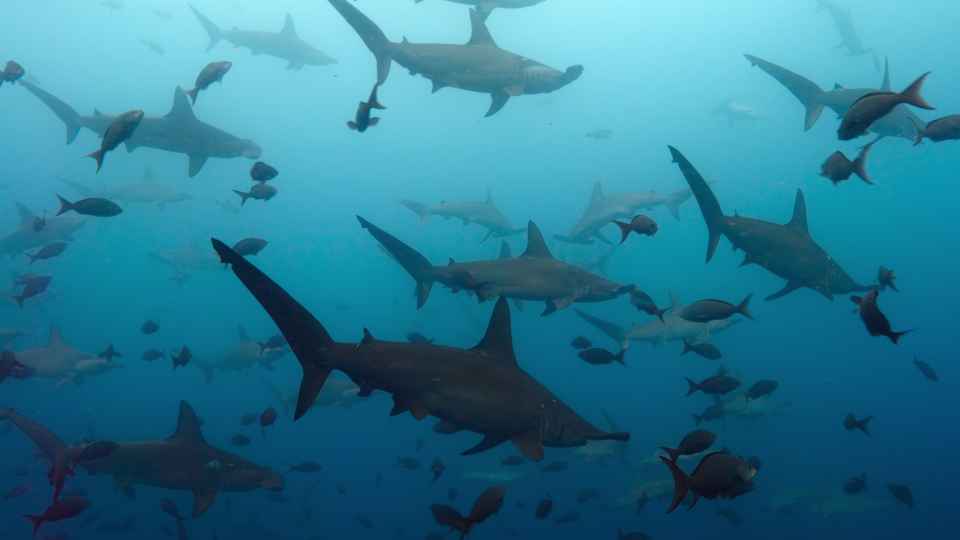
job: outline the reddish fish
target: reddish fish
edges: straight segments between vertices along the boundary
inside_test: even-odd
[[[632,219],[630,223],[625,223],[614,220],[611,222],[616,224],[620,228],[622,235],[621,244],[625,242],[631,232],[653,236],[658,232],[658,226],[656,222],[647,216],[641,215],[637,215]]]
[[[849,413],[843,422],[844,427],[849,431],[859,429],[864,432],[868,436],[870,436],[867,426],[869,421],[873,418],[873,416],[869,416],[859,421],[856,420],[852,413]]]
[[[77,497],[70,497],[55,503],[51,506],[41,515],[25,515],[21,516],[33,524],[33,533],[34,535],[43,523],[48,522],[57,522],[75,517],[84,511],[91,504],[87,500]]]
[[[459,532],[461,540],[470,533],[474,526],[482,522],[492,515],[497,514],[502,505],[505,494],[505,486],[493,486],[482,493],[475,503],[469,515],[464,517],[451,507],[443,504],[431,505],[430,509],[438,524],[446,526]]]
[[[922,75],[901,93],[886,91],[871,92],[863,96],[854,102],[845,113],[838,129],[838,140],[848,141],[865,134],[872,124],[887,115],[899,104],[908,104],[916,107],[931,110],[935,109],[925,102],[920,93],[924,80],[931,72]]]
[[[535,511],[535,515],[536,519],[543,519],[547,517],[553,510],[555,506],[549,493],[546,494],[548,498],[539,502],[537,506]]]
[[[686,377],[689,387],[687,397],[699,390],[706,394],[717,394],[724,395],[741,386],[741,383],[735,379],[722,375],[717,375],[704,380],[698,384]]]
[[[665,447],[660,447],[660,449],[667,453],[671,461],[676,462],[681,455],[694,455],[702,452],[710,448],[717,436],[713,433],[705,430],[696,430],[687,435],[676,449]]]
[[[277,418],[278,414],[276,410],[272,407],[268,407],[260,417],[259,422],[261,429],[262,434],[265,436],[265,427],[272,426]]]
[[[891,492],[897,501],[906,505],[911,511],[914,507],[914,499],[911,490],[905,485],[892,484],[887,486],[889,491]]]
[[[904,335],[917,329],[915,329],[899,332],[892,331],[891,326],[887,318],[879,309],[877,304],[878,294],[877,290],[870,290],[861,299],[859,310],[860,316],[865,325],[870,335],[874,337],[882,335],[888,337],[894,344],[898,344],[899,339]]]
[[[686,496],[688,492],[692,493],[693,499],[690,505],[689,510],[695,506],[700,497],[712,498],[733,498],[754,488],[752,479],[756,472],[754,467],[741,458],[720,452],[715,452],[704,457],[691,475],[687,476],[675,463],[664,457],[659,458],[670,468],[675,484],[675,493],[673,502],[667,512],[672,512]]]

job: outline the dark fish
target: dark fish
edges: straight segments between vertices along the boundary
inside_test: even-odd
[[[576,349],[583,350],[589,349],[593,343],[584,337],[579,336],[574,338],[571,342],[571,346]]]
[[[239,447],[244,446],[250,444],[250,439],[246,436],[242,434],[237,434],[230,439],[231,443]]]
[[[111,362],[114,357],[120,357],[124,356],[119,352],[115,351],[112,344],[108,344],[107,349],[97,355],[99,358],[103,358]]]
[[[30,259],[29,265],[31,265],[37,260],[45,260],[59,256],[68,246],[67,242],[57,241],[48,244],[44,246],[35,254],[24,253],[24,255]]]
[[[755,487],[751,481],[756,472],[752,466],[741,458],[720,452],[714,452],[704,457],[690,476],[686,475],[675,463],[664,457],[659,457],[669,468],[673,476],[675,487],[674,499],[667,513],[672,512],[680,503],[689,491],[694,496],[690,506],[691,510],[700,497],[714,498],[718,497],[727,498],[733,498]]]
[[[547,498],[539,502],[535,510],[535,515],[536,519],[545,519],[553,510],[555,506],[549,493],[546,492]]]
[[[4,68],[0,73],[0,86],[2,86],[3,82],[8,82],[13,83],[25,74],[25,70],[16,62],[11,60],[7,62]]]
[[[48,522],[55,522],[68,519],[75,517],[84,511],[91,503],[83,498],[75,497],[62,499],[51,506],[41,515],[23,515],[22,517],[26,519],[32,523],[34,536],[43,523]]]
[[[177,271],[177,273],[173,276],[168,276],[168,282],[174,282],[180,287],[185,283],[190,281],[194,275],[185,273],[181,271]]]
[[[501,459],[501,468],[506,465],[507,466],[515,466],[523,464],[527,460],[519,455],[515,455],[505,459]]]
[[[180,514],[178,509],[176,505],[171,500],[164,498],[160,498],[160,506],[163,511],[178,521],[184,519]]]
[[[899,339],[904,335],[917,329],[915,329],[899,332],[893,332],[890,324],[887,318],[879,309],[877,302],[879,292],[875,290],[871,290],[864,294],[859,305],[859,312],[861,319],[865,324],[869,334],[874,337],[882,335],[888,337],[894,344],[898,344]]]
[[[269,338],[265,343],[259,342],[255,342],[261,347],[260,354],[262,355],[266,349],[273,349],[280,348],[287,344],[285,337],[281,334],[277,334]]]
[[[273,198],[277,193],[277,189],[263,182],[258,182],[251,188],[249,192],[244,192],[237,190],[233,190],[233,192],[241,196],[241,206],[243,206],[248,198],[259,200],[267,201]]]
[[[869,416],[859,421],[856,420],[852,413],[849,413],[843,422],[844,427],[849,431],[853,431],[855,429],[859,429],[868,436],[870,436],[867,426],[869,421],[873,418],[873,416]]]
[[[190,351],[187,346],[183,346],[179,356],[175,356],[171,355],[173,367],[174,371],[180,366],[186,366],[192,358],[192,355]]]
[[[578,521],[582,517],[582,513],[578,511],[572,510],[564,514],[563,516],[556,518],[557,526],[563,523],[572,523]]]
[[[232,249],[240,255],[244,257],[249,256],[255,256],[267,246],[268,242],[265,240],[257,238],[245,238],[234,245]]]
[[[697,427],[702,420],[707,422],[715,420],[722,420],[724,415],[724,411],[721,405],[712,405],[703,411],[699,416],[695,414],[691,413],[696,421]]]
[[[258,161],[251,167],[250,174],[253,181],[258,182],[265,182],[271,180],[280,174],[275,168],[263,162]]]
[[[448,488],[448,495],[447,495],[449,500],[452,501],[458,497],[458,493],[456,489],[454,488]]]
[[[153,349],[151,349],[143,353],[142,359],[146,361],[153,361],[161,358],[165,358],[165,351],[160,351]]]
[[[596,140],[608,138],[612,136],[613,132],[607,129],[600,129],[586,134],[586,137],[594,137]]]
[[[345,312],[349,310],[349,306],[342,302],[332,305],[333,308],[341,312]]]
[[[124,534],[136,529],[137,521],[138,517],[137,514],[132,514],[126,517],[119,525],[117,529],[118,534]]]
[[[371,93],[368,102],[360,102],[356,115],[356,121],[348,121],[347,124],[351,130],[355,130],[362,133],[369,127],[376,126],[380,119],[376,117],[370,117],[371,109],[375,108],[383,110],[385,107],[378,103],[377,98],[377,91],[379,83],[374,85]]]
[[[865,134],[872,124],[888,114],[899,104],[908,104],[922,109],[935,110],[923,98],[920,94],[923,82],[930,72],[922,75],[901,93],[882,91],[868,93],[855,101],[845,113],[838,129],[838,139],[844,141],[851,140]]]
[[[929,364],[923,361],[919,361],[915,355],[914,359],[914,363],[917,367],[924,375],[928,380],[933,381],[938,381],[938,376]],[[2,373],[0,373],[0,381],[2,381]]]
[[[160,327],[159,324],[159,319],[156,323],[152,321],[146,321],[141,327],[141,332],[144,334],[152,334],[158,331]]]
[[[357,521],[365,528],[369,530],[373,530],[373,525],[371,521],[369,519],[362,516],[358,514],[356,518]]]
[[[25,366],[18,361],[16,359],[15,353],[10,350],[4,350],[0,355],[0,384],[9,376],[13,376],[15,378],[24,378],[16,376],[15,371],[23,371],[30,374],[32,369]],[[6,428],[10,428],[10,424],[7,424]]]
[[[657,316],[663,323],[663,314],[670,310],[668,308],[658,309],[652,298],[645,292],[639,290],[635,290],[629,293],[631,305],[648,314]]]
[[[309,462],[304,462],[298,465],[293,465],[287,464],[288,470],[287,472],[288,474],[295,471],[299,472],[308,473],[314,473],[319,472],[323,467],[319,464],[314,462],[308,461]]]
[[[733,390],[740,387],[741,383],[735,379],[726,376],[716,375],[705,380],[698,384],[686,377],[690,389],[686,395],[688,396],[699,390],[706,394],[717,394],[724,395]]]
[[[257,421],[257,417],[255,414],[247,413],[242,416],[239,423],[243,426],[248,426],[252,424]]]
[[[441,462],[440,457],[434,457],[433,463],[430,469],[433,473],[434,477],[430,484],[432,484],[440,477],[442,473],[446,468]]]
[[[888,287],[895,291],[895,292],[899,292],[894,282],[897,277],[894,272],[894,271],[881,266],[878,272],[878,277],[876,281],[880,283],[884,287]]]
[[[731,508],[723,509],[718,506],[716,515],[724,517],[731,521],[731,526],[735,527],[743,523],[745,518],[737,514],[735,510]]]
[[[960,140],[960,114],[955,114],[934,120],[927,124],[926,129],[920,128],[912,118],[909,119],[917,129],[917,136],[915,146],[920,144],[924,138],[928,138],[936,143],[948,140]]]
[[[684,308],[680,313],[680,317],[688,321],[702,323],[704,323],[715,320],[723,320],[739,313],[753,320],[755,320],[748,310],[751,293],[738,305],[733,305],[725,301],[708,299],[696,302]]]
[[[685,339],[683,339],[684,349],[680,356],[682,356],[691,351],[698,355],[711,360],[718,360],[722,355],[718,348],[708,343],[701,343],[696,345],[692,345]]]
[[[397,455],[397,462],[394,466],[402,466],[411,470],[419,469],[421,465],[416,459],[412,458],[408,458],[402,459]]]
[[[914,499],[911,490],[905,485],[892,484],[887,486],[889,491],[891,492],[897,501],[906,505],[911,511],[914,507]]]
[[[8,501],[11,499],[17,498],[27,493],[30,489],[30,484],[22,484],[13,488],[13,489],[3,496],[4,501]]]
[[[522,500],[518,500],[516,504],[516,508],[521,510],[525,509],[525,505]]]
[[[640,515],[642,512],[646,504],[648,503],[650,499],[645,489],[641,494],[641,496],[636,498],[637,510],[635,515]]]
[[[226,498],[224,502],[225,509],[227,510],[228,515],[232,515],[232,511],[234,504],[231,498]]]
[[[667,447],[658,447],[668,454],[670,461],[675,462],[682,455],[694,455],[706,451],[712,445],[716,438],[714,433],[704,430],[696,430],[687,435],[676,449]]]
[[[658,226],[656,222],[647,216],[641,215],[636,215],[629,224],[614,220],[610,221],[615,224],[620,228],[622,235],[621,244],[625,242],[631,232],[635,232],[638,234],[644,234],[648,236],[654,236],[658,231]]]
[[[42,218],[38,217],[34,217],[33,221],[30,226],[34,231],[38,233],[44,230],[47,230],[45,216],[46,211],[44,211],[44,217]]]
[[[566,462],[560,461],[556,461],[547,465],[547,467],[538,467],[541,469],[543,476],[551,472],[559,472],[564,470],[568,468],[569,464]]]
[[[769,395],[776,390],[779,384],[777,381],[769,380],[761,380],[751,386],[746,395],[747,399],[758,399],[764,396]]]
[[[418,332],[411,332],[406,335],[407,342],[411,343],[415,343],[432,344],[435,338],[433,339],[428,339],[422,334]]]
[[[272,407],[268,407],[264,412],[259,418],[259,423],[261,428],[261,432],[265,435],[265,427],[272,426],[275,422],[277,418],[278,414],[276,410]]]
[[[591,348],[580,351],[577,356],[586,362],[595,365],[602,365],[609,364],[616,360],[618,362],[625,367],[626,365],[623,359],[628,349],[623,349],[616,354],[616,355],[604,349],[596,348]]]
[[[873,143],[865,145],[856,159],[851,161],[840,151],[835,152],[828,157],[821,166],[821,176],[831,180],[834,186],[838,185],[842,182],[848,180],[854,173],[858,176],[865,182],[872,185],[875,184],[870,178],[866,170],[866,160]]]
[[[433,514],[438,524],[446,526],[459,532],[461,540],[471,532],[474,526],[484,521],[491,516],[497,514],[503,505],[505,490],[504,486],[493,486],[484,491],[478,498],[470,512],[466,517],[462,516],[454,509],[444,504],[431,505],[430,510]]]
[[[760,459],[756,457],[752,457],[748,459],[747,458],[747,462],[753,466],[755,470],[759,472],[762,468],[762,463]]]
[[[140,123],[144,114],[142,110],[135,110],[126,112],[116,117],[103,134],[100,149],[89,154],[84,157],[93,157],[97,163],[97,172],[99,172],[103,162],[106,152],[113,150],[122,142],[130,138]],[[61,209],[61,213],[66,210]],[[63,204],[62,198],[60,203]]]
[[[854,495],[862,491],[869,493],[866,483],[866,476],[865,473],[860,477],[852,477],[846,481],[842,489],[848,494]]]
[[[197,97],[199,91],[207,89],[213,82],[221,83],[224,75],[229,71],[232,66],[232,62],[226,61],[213,62],[204,67],[197,78],[193,89],[184,91],[185,94],[191,98],[191,104],[195,105]]]
[[[165,54],[165,50],[162,46],[157,43],[148,41],[143,39],[142,38],[140,43],[148,46],[148,48],[159,55],[164,56]]]
[[[173,531],[164,525],[158,525],[157,531],[166,536],[173,536],[175,535],[174,531]]]
[[[52,280],[52,276],[37,276],[28,282],[21,291],[20,295],[9,297],[17,302],[18,308],[22,308],[23,301],[36,296],[40,294],[46,290]]]
[[[347,489],[345,486],[341,485],[336,485],[334,486],[339,495],[344,495],[347,493]]]

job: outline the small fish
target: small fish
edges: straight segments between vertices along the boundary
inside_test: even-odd
[[[576,349],[581,350],[585,350],[590,348],[593,343],[586,338],[577,336],[571,342],[571,346]]]
[[[100,0],[101,5],[109,7],[112,13],[115,9],[122,9],[126,7],[126,3],[121,0]]]
[[[374,478],[375,482],[377,486],[380,486],[383,476],[382,472],[377,472]]]
[[[894,271],[881,266],[878,272],[878,277],[875,281],[879,283],[884,287],[888,287],[895,291],[895,292],[899,292],[894,282],[897,277],[894,272]]]
[[[578,511],[573,510],[566,512],[563,516],[556,518],[557,526],[564,523],[572,523],[578,521],[582,517],[582,513]]]
[[[252,256],[257,256],[267,245],[269,243],[265,240],[258,238],[254,238],[246,238],[236,243],[232,248],[237,254],[243,257]]]
[[[132,484],[128,484],[122,487],[122,492],[125,497],[130,500],[137,500],[137,495],[134,487]]]
[[[932,106],[926,103],[920,93],[923,83],[930,72],[922,75],[902,92],[898,93],[887,91],[880,91],[868,93],[857,100],[850,106],[844,115],[838,130],[838,139],[844,141],[851,140],[865,134],[872,124],[889,113],[899,104],[908,104],[922,109],[935,110]]]
[[[675,463],[680,456],[685,455],[694,455],[705,451],[711,447],[717,436],[713,433],[705,430],[696,430],[687,435],[681,442],[677,448],[658,447],[668,454],[670,461]]]
[[[559,472],[564,470],[568,468],[569,464],[567,462],[559,461],[550,463],[547,467],[539,467],[542,472],[543,477],[548,473],[553,472]]]
[[[411,343],[428,344],[432,344],[435,338],[433,339],[428,339],[422,334],[418,332],[411,332],[406,335],[407,342]]]
[[[593,498],[599,497],[599,492],[594,489],[589,489],[585,490],[581,488],[575,500],[575,502],[582,504],[588,502]]]
[[[461,539],[470,534],[474,526],[484,521],[491,516],[497,514],[502,507],[506,489],[502,486],[493,486],[484,491],[475,502],[468,516],[462,516],[454,509],[444,504],[431,505],[430,510],[438,524],[449,527],[459,532]]]
[[[246,436],[242,434],[237,434],[230,439],[231,443],[236,446],[241,447],[250,444],[250,439]]]
[[[644,312],[650,315],[655,315],[663,322],[663,314],[670,310],[667,308],[659,309],[651,297],[645,292],[638,290],[634,290],[629,293],[631,305],[635,307],[640,311]]]
[[[272,426],[275,422],[278,416],[277,411],[272,407],[268,407],[261,415],[259,418],[259,425],[260,425],[262,434],[265,436],[265,427]]]
[[[661,455],[660,459],[670,468],[674,481],[674,499],[667,513],[671,513],[683,500],[689,491],[693,497],[690,506],[691,510],[700,497],[717,498],[715,497],[734,498],[755,488],[752,479],[756,472],[752,466],[741,458],[720,452],[714,452],[704,457],[691,475],[687,475],[673,462]]]
[[[11,60],[7,62],[4,68],[0,73],[0,86],[2,86],[3,82],[8,82],[12,83],[21,78],[25,74],[25,70],[16,62]]]
[[[866,475],[865,473],[860,477],[852,477],[846,481],[842,488],[847,494],[854,495],[862,491],[869,493],[866,482]]]
[[[246,200],[251,198],[255,200],[262,200],[266,202],[273,198],[277,194],[278,190],[264,182],[258,182],[251,188],[249,192],[244,192],[237,190],[232,191],[240,196],[241,196],[241,207],[245,204]]]
[[[157,43],[148,41],[141,38],[141,44],[145,44],[151,50],[161,56],[165,55],[165,51],[163,47]]]
[[[852,413],[848,413],[848,414],[843,422],[844,427],[849,431],[859,429],[868,436],[870,436],[867,426],[869,421],[873,418],[873,416],[869,416],[859,421],[856,420]]]
[[[339,484],[334,486],[339,495],[345,495],[347,492],[347,488],[344,486]]]
[[[913,123],[917,130],[917,137],[914,146],[921,144],[924,138],[928,138],[936,143],[948,140],[960,140],[960,114],[954,114],[929,122],[925,129],[921,129],[916,123],[913,118],[907,117]]]
[[[724,411],[721,405],[712,405],[703,411],[701,415],[691,414],[691,415],[696,421],[696,425],[697,427],[702,420],[707,422],[715,420],[722,420],[724,416]]]
[[[257,420],[257,416],[255,414],[247,413],[242,416],[239,423],[243,426],[248,426],[252,424]]]
[[[600,129],[592,132],[587,133],[585,137],[593,137],[597,140],[608,138],[612,136],[613,132],[607,129]]]
[[[118,526],[115,522],[103,522],[95,528],[95,532],[112,532],[117,530]]]
[[[256,182],[265,182],[271,180],[280,174],[275,168],[263,162],[258,161],[251,167],[250,174],[252,180]]]
[[[452,501],[458,497],[458,493],[456,489],[454,488],[448,488],[448,492],[447,496],[450,502],[451,501]]]
[[[117,529],[118,534],[124,534],[132,531],[136,529],[137,522],[138,518],[137,514],[131,514],[124,519],[119,525]]]
[[[646,490],[644,490],[639,497],[636,498],[637,510],[635,515],[640,515],[642,512],[646,504],[650,501],[650,497],[648,495]]]
[[[45,260],[59,256],[68,246],[68,243],[59,241],[48,244],[44,246],[35,254],[24,253],[24,255],[30,259],[29,265],[31,265],[37,260]]]
[[[355,518],[362,526],[368,530],[373,530],[373,526],[372,522],[368,519],[358,514],[356,518]]]
[[[148,7],[145,9],[151,12],[156,16],[164,19],[171,20],[174,18],[172,14],[164,10]]]
[[[904,504],[911,510],[914,508],[914,499],[911,491],[906,485],[892,484],[887,486],[889,490],[896,500]]]
[[[30,484],[20,484],[3,496],[4,501],[8,501],[11,499],[17,498],[27,493],[30,489]]]
[[[160,524],[162,525],[158,525],[157,530],[162,534],[166,536],[173,536],[175,535],[174,531],[173,531],[164,525]]]
[[[21,478],[25,478],[28,474],[28,471],[24,468],[17,468],[12,471],[13,475]]]
[[[627,349],[623,349],[616,354],[614,354],[604,349],[596,348],[591,348],[580,351],[577,356],[581,359],[590,364],[595,365],[604,365],[609,364],[615,361],[619,362],[621,365],[626,366],[624,359]]]
[[[21,291],[20,295],[9,297],[17,302],[18,308],[22,309],[23,301],[36,296],[44,292],[48,287],[52,280],[52,276],[36,276],[29,280]]]
[[[698,384],[686,377],[689,387],[687,397],[699,390],[706,394],[717,394],[724,395],[741,386],[741,383],[735,379],[725,376],[716,375],[705,380]]]
[[[287,464],[286,466],[288,467],[287,474],[293,472],[314,473],[319,472],[323,467],[319,464],[314,462],[308,461],[309,462],[304,462],[298,465],[293,465]]]
[[[33,526],[33,534],[35,535],[38,529],[46,522],[55,522],[68,519],[75,517],[84,511],[91,503],[83,498],[75,497],[61,499],[51,506],[41,515],[27,515],[21,516],[30,521]]]
[[[723,509],[718,506],[716,515],[724,517],[731,521],[731,526],[735,527],[743,523],[745,518],[737,514],[735,510],[731,508]]]
[[[658,231],[658,226],[656,222],[647,216],[641,215],[636,215],[629,224],[614,220],[610,221],[615,224],[620,228],[622,235],[621,244],[625,242],[632,231],[639,235],[644,234],[648,236],[655,236]]]
[[[421,465],[416,459],[412,458],[408,458],[402,459],[397,455],[397,462],[394,466],[401,466],[408,469],[412,470],[419,469]]]
[[[695,345],[691,345],[686,339],[682,339],[685,348],[681,354],[681,357],[689,352],[693,352],[698,355],[711,360],[718,360],[722,355],[718,348],[708,343],[702,343]]]
[[[79,527],[83,529],[88,525],[92,523],[97,520],[101,516],[101,512],[98,510],[93,510],[88,513],[80,524]]]
[[[168,282],[174,282],[180,287],[185,283],[190,281],[193,277],[192,274],[187,274],[181,271],[177,271],[177,273],[173,276],[168,276]]]
[[[228,515],[232,515],[232,511],[234,504],[231,498],[226,498],[224,504],[227,511]]]
[[[0,384],[8,377],[12,377],[16,379],[28,378],[34,372],[33,368],[26,366],[17,361],[15,353],[10,350],[4,350],[0,355]],[[4,435],[8,435],[11,424],[8,423],[4,429]],[[26,377],[21,375],[26,373]]]
[[[141,328],[141,332],[148,335],[154,333],[158,331],[160,327],[160,321],[154,322],[149,320],[142,324]]]
[[[779,382],[771,380],[761,380],[751,386],[746,395],[746,399],[758,399],[761,397],[769,395],[779,387]]]
[[[377,91],[379,83],[374,85],[373,89],[369,98],[368,102],[360,102],[356,115],[356,121],[348,121],[347,124],[351,130],[355,130],[361,133],[370,127],[378,125],[379,118],[370,116],[371,110],[374,108],[383,110],[385,107],[378,103],[377,98]]]
[[[154,349],[150,349],[143,353],[142,359],[146,361],[154,361],[161,358],[165,358],[165,351],[159,351]]]
[[[171,355],[172,362],[174,371],[181,366],[186,366],[192,358],[192,354],[186,345],[182,347],[179,356],[175,356]]]
[[[115,357],[121,357],[124,355],[114,350],[113,344],[108,344],[107,349],[97,355],[100,358],[104,358],[109,362]]]
[[[519,455],[515,455],[505,459],[501,459],[501,468],[504,466],[517,466],[522,464],[526,461],[523,457]]]
[[[522,500],[518,500],[516,504],[516,508],[520,510],[522,510],[526,508],[525,504]]]
[[[101,169],[106,152],[114,150],[121,143],[130,138],[142,120],[144,114],[142,110],[132,110],[124,113],[118,116],[109,126],[103,135],[100,149],[84,157],[93,157],[97,163],[97,173]],[[61,197],[61,205],[64,202]],[[61,213],[66,210],[61,209]]]
[[[859,314],[866,327],[869,334],[874,337],[881,336],[887,336],[894,344],[898,344],[899,339],[906,334],[915,331],[915,329],[899,332],[892,331],[891,326],[887,318],[879,309],[877,302],[879,293],[875,290],[870,290],[862,298],[859,304]]]
[[[72,203],[57,194],[61,207],[59,211],[56,215],[58,216],[64,213],[72,210],[82,215],[86,215],[98,217],[112,217],[120,214],[124,211],[115,203],[107,199],[99,198],[91,198],[85,199]]]
[[[422,436],[417,439],[415,443],[415,447],[418,452],[427,444],[427,441],[425,437]]]
[[[727,319],[735,314],[741,314],[753,320],[755,320],[749,312],[749,301],[752,296],[752,292],[738,305],[736,306],[724,301],[711,299],[698,301],[684,308],[680,313],[680,317],[688,321],[702,323],[709,322],[715,320],[722,320]]]
[[[47,211],[44,211],[44,217],[42,218],[38,217],[34,217],[34,218],[30,226],[34,231],[38,233],[44,230],[47,230],[45,216]]]
[[[866,160],[873,143],[864,146],[857,158],[851,162],[842,152],[838,151],[830,155],[821,166],[821,176],[831,180],[834,186],[838,185],[842,182],[848,180],[854,173],[858,176],[865,182],[872,185],[876,184],[870,178],[866,170]]]
[[[221,207],[224,211],[235,214],[239,214],[240,209],[231,203],[226,201],[221,201],[217,199],[213,202]]]
[[[232,62],[226,61],[219,61],[210,63],[202,69],[196,80],[194,89],[184,91],[185,94],[191,98],[191,104],[195,105],[197,97],[199,91],[207,89],[213,82],[222,83],[222,77],[232,68]]]
[[[919,361],[914,355],[914,363],[927,379],[934,382],[938,381],[938,376],[929,364],[923,361]],[[2,380],[2,375],[0,375],[0,380]]]
[[[342,302],[335,304],[332,307],[338,311],[343,312],[345,312],[349,310],[349,306]]]
[[[441,462],[439,457],[435,457],[431,466],[430,471],[434,473],[434,477],[430,484],[433,484],[440,477],[442,473],[446,468]]]

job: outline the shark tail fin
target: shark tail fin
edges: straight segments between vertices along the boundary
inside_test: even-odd
[[[397,201],[418,215],[421,219],[418,230],[421,230],[425,225],[431,215],[429,211],[429,206],[423,203],[404,199],[398,199]]]
[[[357,217],[363,229],[367,229],[374,238],[387,250],[416,281],[417,309],[421,308],[427,300],[434,282],[436,281],[436,272],[433,265],[422,255],[396,238],[375,226],[360,216]]]
[[[188,4],[188,5],[211,38],[206,50],[208,53],[222,38],[222,33],[219,27],[203,15],[192,6]]]
[[[661,456],[660,458],[669,468],[672,474],[675,485],[675,491],[673,501],[667,513],[674,511],[686,495],[689,489],[689,478],[676,464],[665,457]]]
[[[375,56],[377,63],[377,85],[382,85],[388,77],[392,60],[392,53],[393,45],[378,26],[349,2],[345,0],[328,0],[333,7],[343,16],[347,23],[351,25],[368,48]]]
[[[275,282],[245,259],[219,240],[211,239],[214,248],[219,255],[222,263],[229,263],[234,273],[264,308],[275,322],[301,364],[303,375],[297,402],[294,419],[298,419],[309,410],[327,378],[335,367],[333,363],[336,359],[333,355],[335,343],[320,322],[308,311]]]
[[[935,110],[935,108],[929,105],[920,94],[923,84],[926,78],[931,72],[926,72],[917,79],[908,87],[900,93],[901,98],[904,103],[920,108],[931,110]]]
[[[866,170],[866,163],[870,150],[874,143],[869,143],[863,147],[859,155],[852,163],[852,168],[854,173],[867,183],[872,185],[875,184],[870,178]]]
[[[82,126],[79,119],[80,115],[67,104],[45,91],[30,83],[19,79],[21,85],[33,94],[51,109],[66,125],[66,144],[72,143],[78,135],[79,131]]]
[[[673,162],[678,163],[681,170],[699,204],[709,232],[708,246],[706,260],[708,264],[714,255],[719,242],[725,217],[715,196],[709,186],[700,174],[688,160],[676,149],[670,146]]]

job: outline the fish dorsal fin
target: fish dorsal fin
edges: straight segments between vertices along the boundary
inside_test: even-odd
[[[512,336],[509,306],[506,297],[500,297],[496,304],[489,322],[485,335],[479,344],[470,349],[506,367],[519,368],[516,360],[512,343]]]
[[[15,204],[20,216],[20,226],[28,225],[32,225],[37,216],[30,210],[26,206],[19,202],[15,202]]]
[[[498,259],[508,259],[512,258],[511,250],[508,242],[504,238],[501,243],[501,247]]]
[[[682,310],[684,306],[676,294],[673,290],[668,290],[669,295],[671,304],[671,310],[673,313],[677,313]]]
[[[494,206],[494,204],[489,187],[490,186],[486,186],[487,197],[485,203],[491,206]]]
[[[794,229],[809,236],[805,199],[802,191],[798,188],[796,197],[793,215],[789,223],[786,224],[787,227]]]
[[[165,116],[165,118],[173,120],[197,120],[191,108],[189,100],[181,87],[178,86],[175,90],[173,104],[171,109]]]
[[[176,430],[172,436],[166,440],[174,440],[174,439],[204,444],[205,442],[201,432],[198,419],[192,407],[186,401],[181,401],[178,417],[178,424]]]
[[[474,9],[470,9],[470,17],[472,29],[472,33],[471,38],[467,44],[471,46],[480,46],[497,47],[484,22],[478,12]]]
[[[527,248],[520,258],[553,258],[548,248],[538,227],[533,221],[528,221],[528,241]]]
[[[591,203],[593,203],[600,199],[604,197],[602,190],[601,182],[597,181],[594,186],[591,199]]]
[[[889,63],[888,58],[885,58],[885,65],[883,83],[882,81],[881,91],[892,91],[890,79],[889,68]]]
[[[297,37],[294,22],[291,15],[287,12],[284,25],[279,34],[291,37]]]
[[[251,342],[251,341],[247,334],[241,325],[237,325],[239,340],[241,344],[245,344]]]
[[[150,167],[145,165],[144,174],[142,180],[143,182],[147,182],[151,183],[156,182],[155,178]]]
[[[61,332],[55,324],[51,324],[51,333],[48,341],[44,348],[60,347],[61,346],[66,347],[67,344]]]
[[[845,88],[838,83],[835,83],[833,90],[841,90]]]

